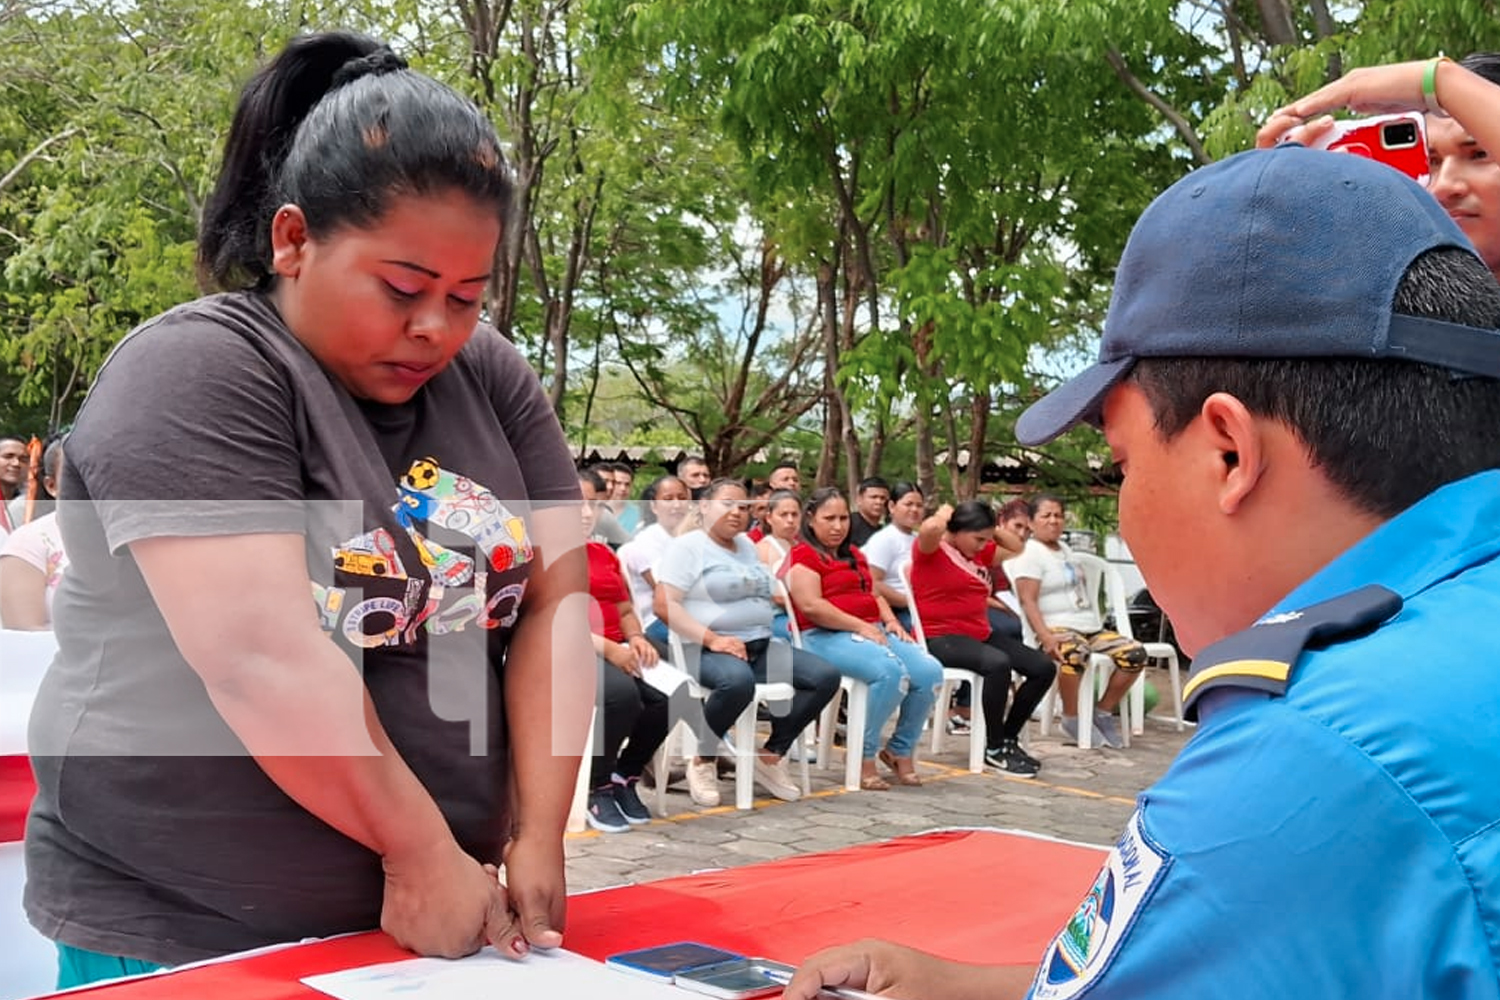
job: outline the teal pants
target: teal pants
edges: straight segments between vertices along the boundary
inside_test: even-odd
[[[136,959],[109,956],[76,948],[57,942],[58,959],[58,977],[57,988],[61,990],[121,977],[148,973],[161,969],[161,965]]]

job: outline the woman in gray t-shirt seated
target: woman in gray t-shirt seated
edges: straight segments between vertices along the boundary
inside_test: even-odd
[[[699,805],[718,805],[718,782],[714,758],[721,739],[751,700],[755,683],[791,681],[796,692],[786,712],[773,711],[771,733],[754,766],[758,784],[784,801],[798,798],[801,790],[788,776],[785,756],[795,739],[832,698],[840,683],[839,671],[822,659],[772,637],[772,579],[744,531],[749,521],[749,499],[742,482],[722,478],[709,484],[698,502],[704,527],[675,539],[657,566],[657,616],[686,642],[689,669],[696,659],[698,683],[711,690],[703,705],[704,731],[699,733],[698,755],[688,766],[689,790]]]

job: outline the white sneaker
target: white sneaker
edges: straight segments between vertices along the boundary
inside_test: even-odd
[[[686,774],[690,797],[695,804],[708,807],[718,806],[721,802],[716,760],[710,759],[702,762],[691,760],[687,765]]]
[[[800,798],[801,792],[800,787],[790,778],[785,758],[779,758],[773,763],[768,763],[758,755],[755,757],[754,772],[756,782],[773,796],[784,801],[794,801]]]

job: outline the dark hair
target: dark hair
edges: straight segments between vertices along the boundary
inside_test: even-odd
[[[1003,504],[997,515],[997,520],[1001,522],[1010,520],[1019,516],[1031,517],[1031,511],[1030,506],[1026,500],[1019,498],[1015,498]]]
[[[1055,503],[1065,514],[1067,509],[1065,501],[1058,495],[1043,492],[1034,495],[1028,502],[1028,511],[1029,517],[1035,518],[1043,503]]]
[[[629,463],[621,461],[615,462],[607,463],[612,472],[624,474],[630,476],[632,480],[636,477],[634,469]]]
[[[1348,502],[1380,517],[1390,518],[1445,484],[1500,465],[1500,380],[1460,376],[1437,366],[1385,359],[1193,359],[1140,360],[1131,375],[1151,405],[1157,431],[1167,441],[1178,435],[1199,414],[1204,400],[1213,392],[1229,392],[1256,415],[1280,421],[1290,427],[1307,447],[1312,461]],[[1500,326],[1500,285],[1471,251],[1443,247],[1423,254],[1410,265],[1394,297],[1395,312],[1491,329]]]
[[[42,458],[43,474],[55,479],[64,456],[65,434],[52,439],[46,446]]]
[[[954,509],[947,526],[949,532],[980,531],[994,529],[996,522],[996,515],[991,505],[985,501],[976,499],[962,502]]]
[[[849,532],[836,549],[830,550],[819,541],[813,531],[812,526],[813,517],[820,508],[835,499],[847,501],[842,492],[836,487],[829,486],[815,490],[805,502],[800,530],[801,536],[815,551],[839,561],[843,561],[857,571],[859,565],[853,555]]]
[[[713,480],[699,491],[693,499],[701,501],[707,501],[711,500],[724,490],[732,487],[743,491],[746,489],[743,481],[737,478],[729,477],[721,477]]]
[[[677,467],[680,471],[684,467],[690,465],[702,465],[705,469],[710,468],[708,463],[705,458],[695,455],[688,455],[677,462]]]
[[[322,236],[344,226],[369,227],[384,217],[393,196],[437,194],[455,189],[492,208],[503,221],[509,209],[511,181],[495,129],[472,102],[431,78],[407,69],[405,62],[379,41],[353,33],[332,32],[296,37],[244,86],[225,145],[223,167],[202,212],[197,258],[200,284],[209,289],[267,288],[272,280],[270,226],[275,209],[287,202],[301,207],[312,235]]]
[[[768,510],[774,510],[776,506],[785,500],[789,499],[795,501],[801,508],[803,500],[799,492],[788,489],[777,489],[769,492],[768,501]]]
[[[580,483],[587,483],[591,485],[596,492],[605,492],[607,488],[602,476],[593,468],[587,468],[579,471],[578,476]]]
[[[773,473],[782,469],[790,469],[794,471],[800,472],[799,466],[795,460],[788,458],[782,458],[773,465],[770,471]]]
[[[670,482],[675,482],[686,490],[688,489],[685,483],[677,475],[667,474],[661,476],[654,480],[642,491],[640,499],[642,507],[642,527],[656,523],[657,519],[654,511],[651,506],[660,488]]]
[[[916,483],[908,481],[898,481],[890,487],[889,499],[892,505],[910,493],[915,493],[925,499],[925,495],[921,489]]]
[[[859,481],[857,489],[857,493],[861,495],[873,489],[882,489],[890,493],[890,485],[886,480],[879,476],[871,476]]]
[[[1492,83],[1500,84],[1500,53],[1494,52],[1476,52],[1466,56],[1459,61],[1459,65],[1471,71]]]
[[[772,488],[767,483],[761,482],[752,482],[746,479],[745,484],[749,497],[756,499],[767,496],[773,492]]]

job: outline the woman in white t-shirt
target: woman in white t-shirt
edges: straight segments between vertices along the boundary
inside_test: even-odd
[[[1036,636],[1039,647],[1059,665],[1058,684],[1063,703],[1062,729],[1070,738],[1077,739],[1077,702],[1082,674],[1090,656],[1098,652],[1110,656],[1116,667],[1095,706],[1094,727],[1105,744],[1119,750],[1124,742],[1112,715],[1146,663],[1145,649],[1137,643],[1103,627],[1095,595],[1090,593],[1084,568],[1074,560],[1072,550],[1061,538],[1066,522],[1063,500],[1045,493],[1034,498],[1031,508],[1032,535],[1021,555],[1004,564],[1023,611]]]
[[[691,504],[690,493],[682,479],[672,475],[664,475],[648,485],[642,493],[643,526],[632,540],[620,547],[617,554],[624,569],[633,604],[649,638],[662,645],[668,641],[665,626],[658,622],[653,607],[656,587],[655,566],[681,528]]]
[[[54,511],[17,528],[0,545],[0,625],[7,629],[24,630],[48,630],[51,626],[51,612],[53,597],[67,567],[67,559],[57,525],[57,515]]]
[[[904,628],[910,629],[909,595],[900,574],[901,567],[911,562],[916,533],[926,514],[925,496],[918,486],[909,482],[897,482],[890,491],[890,523],[876,532],[861,549],[869,565],[876,591],[889,604]]]

